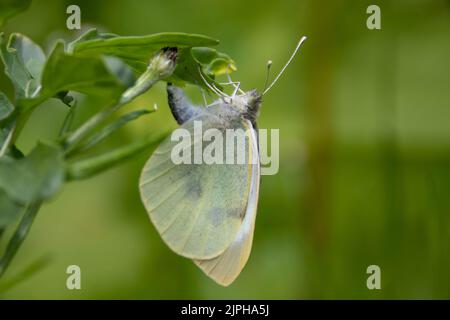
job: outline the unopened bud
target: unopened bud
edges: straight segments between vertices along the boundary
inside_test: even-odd
[[[176,67],[177,51],[177,47],[166,47],[159,52],[151,59],[146,71],[137,79],[134,85],[126,90],[122,95],[120,102],[122,105],[129,102],[136,97],[144,93],[158,81],[166,78],[171,76]]]
[[[158,75],[160,79],[164,79],[172,74],[176,66],[177,52],[177,47],[167,47],[162,49],[159,53],[152,58],[147,68]]]

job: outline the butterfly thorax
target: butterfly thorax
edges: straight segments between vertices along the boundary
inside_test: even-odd
[[[182,124],[189,120],[196,118],[206,113],[217,117],[223,120],[224,123],[228,123],[231,121],[241,121],[242,118],[249,120],[255,129],[257,129],[256,122],[261,104],[262,95],[257,90],[252,90],[239,95],[229,96],[223,96],[218,100],[214,102],[206,108],[193,105],[185,95],[183,90],[181,88],[168,84],[167,88],[168,96],[168,102],[173,115],[178,124]]]

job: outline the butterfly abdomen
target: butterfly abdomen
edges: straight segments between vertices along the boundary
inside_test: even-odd
[[[182,124],[194,117],[199,115],[202,111],[202,109],[192,104],[187,98],[184,93],[182,89],[172,85],[168,83],[167,87],[168,99],[168,103],[172,113],[174,117],[178,124]]]

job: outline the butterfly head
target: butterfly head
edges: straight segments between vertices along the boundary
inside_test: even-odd
[[[262,94],[255,89],[248,91],[229,99],[228,104],[233,108],[237,110],[241,113],[248,118],[256,120],[258,116],[262,101]]]

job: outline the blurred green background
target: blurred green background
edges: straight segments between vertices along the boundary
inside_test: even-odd
[[[276,176],[263,176],[252,256],[238,279],[228,288],[219,287],[188,260],[174,254],[163,244],[141,204],[138,192],[138,175],[151,150],[135,159],[92,179],[69,184],[50,202],[43,206],[26,241],[5,276],[5,280],[12,279],[23,270],[45,261],[45,266],[24,280],[0,294],[0,298],[15,299],[57,298],[194,299],[263,299],[354,298],[358,299],[401,298],[450,298],[450,0],[354,1],[242,1],[236,0],[148,1],[138,0],[74,1],[39,0],[33,2],[29,10],[9,21],[5,32],[22,32],[48,50],[56,38],[73,39],[78,33],[66,29],[66,7],[71,4],[80,5],[83,27],[91,26],[122,35],[140,35],[168,31],[202,33],[221,40],[218,49],[235,58],[239,70],[232,77],[242,82],[244,89],[261,88],[264,82],[266,60],[273,59],[273,71],[280,70],[301,35],[308,35],[308,41],[276,87],[265,97],[259,122],[260,128],[280,128],[280,171]],[[177,127],[167,107],[165,89],[162,84],[133,103],[127,110],[159,103],[158,112],[140,120],[115,135],[108,144],[120,145],[154,132],[160,132]],[[58,102],[49,102],[36,110],[18,145],[27,152],[38,139],[54,139],[66,111]],[[72,264],[80,265],[82,273],[82,290],[67,291],[65,269]],[[366,9],[371,3],[381,6],[382,30],[366,29]],[[373,263],[381,267],[382,290],[368,290],[366,268]],[[83,101],[81,121],[102,105],[97,100],[79,98]],[[11,96],[13,87],[2,73],[0,77],[1,88]],[[191,88],[190,93],[198,99],[198,90]]]

